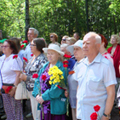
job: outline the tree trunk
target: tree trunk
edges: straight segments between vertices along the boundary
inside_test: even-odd
[[[27,33],[30,25],[29,24],[29,0],[25,0],[25,38],[27,41]]]

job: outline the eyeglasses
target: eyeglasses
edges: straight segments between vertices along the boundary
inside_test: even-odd
[[[53,38],[55,36],[51,35],[50,38]]]
[[[1,46],[1,48],[6,48],[11,46]]]
[[[37,46],[34,44],[30,44],[30,46]]]
[[[66,41],[66,39],[61,39],[64,41]]]

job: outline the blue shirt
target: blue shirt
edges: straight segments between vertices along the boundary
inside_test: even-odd
[[[107,92],[106,87],[117,83],[116,81],[115,72],[114,68],[111,62],[105,58],[99,53],[92,62],[89,65],[88,58],[86,58],[80,63],[79,67],[79,71],[77,75],[78,86],[77,95],[77,119],[88,120],[90,120],[90,115],[94,112],[95,112],[93,108],[95,105],[99,105],[101,107],[98,113],[99,115],[99,120],[102,116],[105,108],[107,96]]]
[[[24,57],[27,58],[28,62],[30,60],[32,52],[31,53],[30,46],[30,42],[26,47],[24,53]]]
[[[74,73],[69,75],[68,76],[67,81],[68,79],[69,94],[69,100],[71,107],[72,108],[76,108],[76,97],[78,82],[76,81],[77,79],[76,80],[76,75],[79,71],[78,68],[79,70],[79,66],[82,60],[81,61],[77,61],[74,66],[72,70],[73,72],[74,70]]]
[[[20,50],[18,54],[18,55],[22,61],[23,62],[24,53],[25,51],[24,50]]]

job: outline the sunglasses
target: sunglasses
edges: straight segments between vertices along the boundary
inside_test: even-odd
[[[66,39],[62,39],[62,41],[66,41]]]
[[[50,38],[53,38],[55,36],[51,35]]]

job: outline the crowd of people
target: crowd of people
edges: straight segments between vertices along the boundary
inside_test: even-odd
[[[110,115],[114,104],[119,108],[120,108],[120,48],[120,37],[117,35],[112,35],[110,39],[111,47],[107,50],[108,41],[102,34],[98,34],[95,32],[89,32],[83,36],[83,40],[80,40],[80,37],[78,33],[74,33],[72,37],[66,35],[62,37],[61,43],[58,42],[58,35],[55,33],[50,33],[50,42],[52,43],[47,43],[44,38],[38,38],[38,31],[34,28],[29,28],[28,33],[28,40],[22,41],[17,38],[13,38],[0,40],[0,48],[1,46],[0,55],[1,55],[0,60],[0,116],[6,114],[6,120],[23,120],[25,116],[23,116],[23,111],[25,110],[26,100],[22,99],[18,100],[14,97],[17,93],[18,86],[21,82],[25,82],[25,88],[29,97],[31,109],[31,114],[34,120],[99,120],[106,120],[110,119]]]

